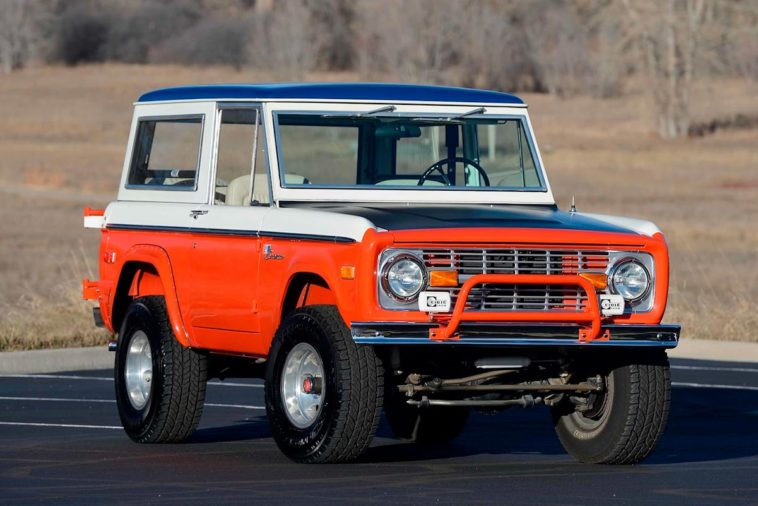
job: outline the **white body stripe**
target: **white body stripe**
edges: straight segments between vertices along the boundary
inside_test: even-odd
[[[228,231],[254,234],[259,231],[277,234],[314,235],[327,237],[339,237],[360,241],[367,230],[376,227],[366,218],[310,209],[222,206],[145,202],[113,202],[107,208],[105,221],[107,226],[122,225],[140,227],[148,227]],[[193,219],[190,214],[192,210],[206,211]]]
[[[655,234],[661,232],[659,228],[652,222],[638,219],[623,217],[609,215],[586,213],[576,213],[579,215],[594,219],[613,225],[628,229],[643,235],[651,237]]]

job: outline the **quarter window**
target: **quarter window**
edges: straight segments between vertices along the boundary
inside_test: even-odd
[[[140,120],[127,184],[131,186],[160,188],[182,190],[194,190],[196,186],[198,165],[202,131],[202,117]]]

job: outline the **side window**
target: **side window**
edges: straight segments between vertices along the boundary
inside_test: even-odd
[[[219,139],[214,202],[218,205],[249,205],[253,202],[264,204],[269,204],[269,181],[266,166],[265,145],[262,128],[259,123],[259,110],[250,108],[244,109],[223,109],[221,113],[221,124],[219,132]]]
[[[151,188],[173,187],[172,189],[193,191],[196,187],[197,173],[202,131],[202,117],[152,119],[139,121],[134,150],[127,185]]]

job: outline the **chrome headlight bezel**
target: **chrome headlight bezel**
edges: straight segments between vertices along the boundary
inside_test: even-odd
[[[618,251],[610,251],[608,266],[606,272],[608,279],[608,292],[614,294],[620,294],[616,288],[613,279],[618,270],[629,262],[633,262],[641,267],[647,276],[648,283],[646,289],[639,297],[632,299],[625,299],[626,306],[625,313],[641,313],[651,311],[653,306],[655,292],[656,274],[655,265],[653,257],[649,253]]]
[[[382,268],[381,275],[381,285],[385,293],[397,301],[408,303],[417,300],[419,293],[426,287],[428,280],[428,274],[422,261],[417,257],[409,253],[398,253],[387,260]],[[398,290],[393,289],[391,278],[392,270],[403,262],[408,262],[415,265],[418,269],[419,278],[418,279],[418,286],[406,294],[398,293]]]
[[[651,278],[650,274],[644,265],[634,258],[625,258],[615,264],[609,275],[609,286],[614,294],[622,295],[625,301],[631,303],[636,302],[644,298],[649,292],[651,288]],[[620,288],[623,284],[622,280],[616,280],[622,268],[633,266],[639,269],[645,280],[644,288],[637,296],[628,296],[628,289]]]
[[[377,278],[378,300],[381,307],[385,309],[396,310],[417,310],[418,306],[417,302],[419,293],[428,287],[428,274],[427,269],[423,261],[423,252],[419,250],[405,249],[387,249],[380,254],[378,260]],[[392,266],[403,260],[410,260],[418,265],[422,274],[422,280],[420,289],[408,296],[404,296],[397,294],[391,290],[388,282],[387,275]]]

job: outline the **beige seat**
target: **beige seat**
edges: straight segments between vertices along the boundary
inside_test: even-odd
[[[250,175],[245,175],[234,179],[229,183],[226,194],[226,205],[248,206],[251,201],[250,196]],[[261,204],[270,204],[268,185],[268,178],[266,173],[261,174],[255,174],[253,194],[253,200]],[[285,180],[287,184],[307,184],[307,179],[303,176],[295,174],[285,174]]]
[[[285,184],[295,185],[310,184],[309,180],[304,176],[298,174],[294,174],[287,173],[289,174],[285,174]]]
[[[250,175],[243,175],[232,180],[229,184],[227,189],[226,202],[227,205],[243,206],[250,204],[251,200],[255,200],[263,204],[269,204],[268,181],[267,174],[256,174],[254,182],[253,199],[250,198]]]

